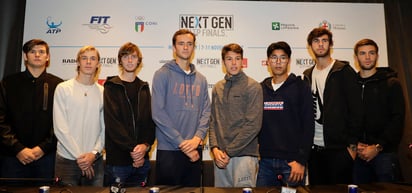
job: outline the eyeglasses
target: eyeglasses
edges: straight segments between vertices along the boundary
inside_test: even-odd
[[[283,55],[279,57],[275,55],[273,55],[269,57],[271,62],[272,62],[276,63],[278,60],[278,58],[280,62],[283,63],[287,62],[288,61],[288,57]]]

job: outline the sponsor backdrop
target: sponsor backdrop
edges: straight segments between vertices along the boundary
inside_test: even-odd
[[[138,75],[142,79],[151,83],[154,72],[173,57],[172,50],[172,36],[175,31],[181,28],[191,29],[197,36],[197,45],[192,63],[207,77],[210,91],[214,84],[224,77],[220,51],[223,45],[234,42],[240,44],[244,49],[244,71],[259,82],[270,75],[266,65],[266,48],[270,43],[278,41],[286,41],[292,46],[292,53],[290,71],[300,76],[304,70],[315,63],[308,52],[306,40],[307,35],[313,28],[321,26],[328,28],[334,33],[334,48],[332,54],[334,58],[350,61],[352,66],[356,67],[353,58],[353,46],[359,39],[366,38],[374,39],[380,46],[379,66],[387,66],[387,52],[383,4],[347,3],[318,3],[272,2],[223,1],[215,1],[155,0],[151,1],[139,0],[73,0],[69,1],[61,0],[27,0],[25,23],[24,42],[33,38],[40,38],[49,43],[51,51],[51,64],[48,71],[57,75],[64,79],[68,79],[76,76],[76,56],[78,49],[85,45],[95,45],[100,52],[102,68],[99,78],[101,83],[109,76],[118,75],[118,63],[117,54],[119,46],[129,41],[139,45],[143,54],[143,65]],[[207,144],[204,153],[204,159],[211,159]],[[156,159],[154,155],[150,159]]]

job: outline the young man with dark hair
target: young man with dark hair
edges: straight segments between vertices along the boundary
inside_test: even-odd
[[[357,133],[360,126],[360,101],[357,90],[359,90],[356,79],[356,73],[348,62],[331,58],[331,51],[333,44],[332,34],[328,29],[320,27],[312,30],[309,34],[307,40],[310,52],[314,55],[316,63],[314,66],[304,71],[305,79],[311,87],[314,102],[315,120],[315,127],[314,142],[308,164],[309,183],[313,185],[324,184],[347,184],[352,183],[352,173],[353,163],[356,153]]]
[[[395,71],[388,67],[377,67],[378,59],[378,46],[375,41],[368,39],[362,39],[356,43],[354,50],[355,58],[359,65],[358,81],[361,91],[359,95],[362,100],[362,104],[363,111],[361,132],[359,136],[359,141],[357,145],[357,155],[354,166],[354,183],[359,184],[363,184],[375,182],[394,182],[401,179],[398,155],[397,154],[398,146],[401,140],[404,126],[405,112],[405,103],[402,88],[398,79]]]
[[[259,169],[257,180],[257,186],[281,186],[285,183],[291,186],[305,186],[306,167],[313,142],[314,128],[314,118],[312,97],[310,87],[303,81],[301,77],[288,72],[291,59],[291,47],[285,42],[281,41],[271,44],[267,49],[267,64],[272,76],[264,80],[261,84],[263,90],[264,106],[262,126],[259,136],[259,150],[260,154]],[[279,175],[283,177],[278,179]]]
[[[23,57],[26,70],[6,77],[0,82],[0,131],[2,139],[2,154],[5,154],[1,171],[0,178],[39,178],[51,180],[54,176],[54,163],[56,148],[56,139],[53,133],[53,121],[52,116],[54,92],[57,85],[64,80],[51,74],[46,72],[50,62],[49,46],[45,41],[38,39],[33,39],[26,42],[23,47]],[[17,185],[33,185],[32,181],[21,180],[15,183]],[[36,184],[43,184],[48,182],[41,181]]]
[[[155,137],[155,127],[151,113],[151,98],[149,84],[136,77],[138,69],[142,66],[142,54],[139,48],[134,44],[129,42],[121,46],[118,52],[120,74],[117,76],[108,77],[104,85],[104,108],[106,160],[105,176],[108,184],[107,185],[115,183],[117,178],[126,186],[145,186],[150,168],[149,154],[148,154]]]
[[[210,145],[213,155],[215,165],[214,174],[216,187],[256,187],[256,176],[258,168],[258,143],[257,136],[260,130],[262,121],[263,102],[262,89],[258,82],[246,75],[242,70],[243,54],[243,50],[240,45],[232,43],[224,46],[221,53],[223,62],[226,72],[224,79],[216,83],[212,91],[212,105],[210,125]]]

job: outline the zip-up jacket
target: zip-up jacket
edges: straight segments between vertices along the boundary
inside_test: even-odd
[[[136,89],[138,97],[137,106],[132,106],[126,91],[126,89],[121,79],[117,76],[108,77],[104,85],[104,114],[106,138],[105,141],[107,164],[116,165],[130,165],[133,161],[130,155],[136,145],[141,144],[152,145],[155,137],[155,127],[151,113],[151,100],[150,89],[148,83],[143,81],[136,77],[139,86]]]
[[[300,78],[291,73],[281,86],[274,92],[272,85],[272,77],[266,78],[261,84],[263,91],[264,106],[262,126],[259,136],[259,150],[261,158],[273,158],[287,160],[293,160],[298,162],[303,165],[306,165],[313,142],[314,132],[314,117],[312,96],[310,87]]]
[[[45,154],[56,151],[56,146],[57,140],[53,132],[53,101],[55,88],[63,80],[58,77],[44,71],[38,78],[34,78],[27,69],[26,71],[11,75],[3,79],[0,84],[0,130],[2,145],[2,154],[10,156],[14,156],[26,147],[31,148],[39,146]]]
[[[361,95],[364,112],[362,122],[362,132],[359,138],[361,142],[368,144],[380,144],[383,148],[383,152],[396,152],[401,139],[404,126],[405,110],[405,103],[402,88],[395,72],[388,67],[383,68],[377,68],[377,72],[369,78],[362,78],[358,75],[358,82],[361,89]]]
[[[340,149],[348,147],[351,144],[356,144],[358,135],[360,130],[361,106],[361,101],[359,95],[359,87],[357,83],[356,73],[347,61],[342,61],[336,60],[328,74],[325,85],[323,97],[323,131],[325,146],[328,149]],[[312,73],[315,65],[304,71],[304,79],[310,85],[312,85]]]
[[[212,110],[210,130],[210,137],[209,135],[211,149],[216,147],[227,153],[230,157],[251,156],[258,156],[258,143],[257,136],[261,128],[263,108],[263,98],[262,89],[258,82],[248,77],[242,70],[239,74],[231,76],[225,75],[225,79],[216,83],[212,91]]]

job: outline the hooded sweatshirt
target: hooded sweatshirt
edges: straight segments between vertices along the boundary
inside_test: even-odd
[[[195,135],[203,140],[209,127],[210,107],[210,100],[208,92],[208,85],[205,77],[200,73],[196,71],[194,65],[190,63],[190,73],[186,74],[178,65],[174,59],[164,65],[158,70],[154,74],[152,86],[152,117],[156,125],[156,135],[158,144],[157,149],[162,150],[180,151],[178,145],[184,140],[192,139]]]
[[[309,157],[309,153],[313,144],[314,128],[314,117],[312,96],[310,87],[299,77],[291,73],[281,86],[274,92],[272,85],[272,77],[267,78],[261,83],[263,91],[264,103],[263,119],[262,128],[259,135],[259,150],[261,158],[273,158],[287,160],[293,160],[305,165]]]

